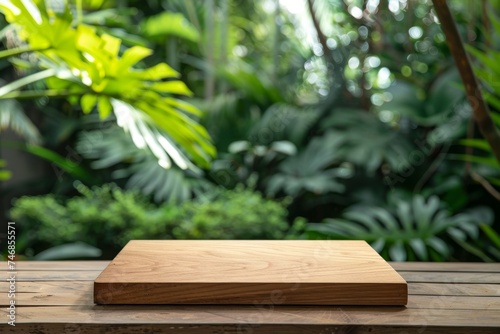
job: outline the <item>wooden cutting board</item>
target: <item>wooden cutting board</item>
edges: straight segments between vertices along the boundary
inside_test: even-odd
[[[407,304],[407,282],[364,241],[348,241],[296,240],[292,241],[228,240],[166,240],[158,241],[135,240],[129,242],[94,282],[94,301],[98,304],[241,304],[264,305],[403,305]]]

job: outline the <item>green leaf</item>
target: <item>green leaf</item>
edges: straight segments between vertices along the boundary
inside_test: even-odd
[[[348,219],[357,221],[361,223],[369,229],[370,231],[375,232],[381,231],[381,227],[373,216],[364,214],[365,213],[361,211],[363,210],[355,209],[354,210],[346,212],[343,216]]]
[[[391,259],[395,261],[405,261],[407,256],[406,251],[402,242],[398,241],[392,245],[389,249],[389,254]]]
[[[176,94],[191,96],[193,95],[192,91],[188,88],[184,82],[175,80],[177,81],[172,81],[160,82],[152,84],[150,88],[156,91],[165,93]]]
[[[86,114],[90,113],[93,109],[97,102],[97,96],[93,94],[86,94],[82,96],[81,100],[80,104],[81,102],[82,111]]]
[[[150,17],[144,21],[142,28],[145,34],[150,37],[173,36],[181,38],[194,42],[199,41],[200,35],[194,26],[190,24],[181,13],[162,12],[163,13]]]
[[[167,103],[171,106],[175,108],[191,114],[196,116],[200,116],[202,115],[201,111],[194,106],[184,101],[170,97],[165,97],[164,100]]]
[[[483,150],[487,152],[491,152],[491,148],[486,140],[482,139],[464,139],[459,141],[459,143],[466,146],[475,148]]]
[[[230,144],[228,148],[228,152],[235,154],[243,152],[249,150],[251,146],[251,144],[247,141],[241,140],[243,141],[237,141]]]
[[[494,10],[488,10],[487,13],[489,20],[489,21],[493,26],[495,29],[497,35],[500,35],[500,21],[496,14]]]
[[[487,92],[484,92],[483,94],[486,101],[496,109],[496,111],[500,111],[500,98],[499,98],[494,95]],[[499,128],[500,126],[500,114],[496,112],[492,112],[491,115],[495,123]]]
[[[110,56],[115,57],[117,57],[120,49],[121,41],[120,39],[107,34],[103,34],[101,37],[104,42],[103,49],[107,52],[108,52]]]
[[[484,53],[468,45],[464,46],[466,47],[467,51],[474,55],[482,64],[485,67],[491,71],[497,74],[500,74],[500,63],[499,63],[494,59],[489,57]],[[489,72],[492,74],[494,73]]]
[[[297,153],[297,149],[295,145],[292,143],[288,141],[276,141],[271,143],[270,148],[271,149],[277,152],[287,155],[294,155]]]
[[[52,163],[60,168],[64,171],[77,178],[84,181],[90,181],[94,180],[93,175],[87,172],[84,168],[65,158],[55,152],[40,146],[30,145],[26,145],[24,146],[20,146],[20,148],[27,152],[44,159]]]
[[[500,248],[500,235],[490,226],[486,224],[481,224],[480,227],[482,230],[488,237],[493,243],[496,247]]]
[[[110,101],[108,97],[104,96],[100,96],[98,102],[98,108],[101,121],[102,120],[106,119],[110,114],[112,110],[113,109]]]
[[[470,155],[449,154],[450,159],[454,158],[458,160],[468,161],[491,167],[496,169],[500,169],[500,165],[498,161],[493,157],[485,157]]]
[[[428,245],[432,247],[437,253],[446,258],[449,254],[449,248],[445,242],[441,239],[437,237],[432,237],[427,241]]]
[[[379,208],[373,207],[375,208],[370,208],[368,209],[370,213],[371,214],[375,217],[383,224],[385,228],[390,229],[396,230],[399,226],[396,220],[393,215],[391,215],[388,211],[381,208]]]
[[[117,71],[119,73],[123,71],[129,70],[129,68],[136,64],[143,59],[151,55],[153,52],[152,50],[141,46],[133,46],[125,51],[120,59],[119,58]]]
[[[379,238],[381,239],[378,239],[374,242],[371,245],[372,248],[379,253],[381,253],[384,248],[385,244],[385,240],[383,238]]]
[[[155,81],[155,80],[159,80],[169,78],[176,78],[180,76],[180,74],[168,65],[164,63],[160,63],[145,70],[137,70],[131,71],[128,75],[132,78]]]
[[[409,203],[403,201],[399,201],[397,205],[397,213],[398,217],[402,224],[404,230],[408,231],[412,231],[414,227],[413,228],[412,215],[411,208]]]
[[[427,261],[428,260],[428,256],[427,249],[424,242],[420,239],[410,239],[409,243],[415,253],[419,258],[419,259],[423,261]]]

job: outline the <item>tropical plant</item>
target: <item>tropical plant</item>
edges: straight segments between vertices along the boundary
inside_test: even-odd
[[[467,239],[477,240],[479,233],[479,227],[483,224],[491,225],[493,218],[491,210],[485,207],[453,215],[444,207],[437,196],[432,196],[427,199],[420,195],[414,195],[410,198],[405,198],[395,193],[388,207],[377,207],[357,205],[350,207],[343,213],[342,218],[327,219],[322,223],[310,224],[307,233],[308,237],[314,239],[320,238],[345,239],[360,239],[368,241],[384,258],[396,261],[415,260],[427,261],[431,259],[435,261],[441,261],[449,259],[453,254],[453,250],[445,240],[446,237],[451,237],[465,244]]]
[[[0,4],[0,9],[14,26],[26,43],[16,48],[0,52],[0,58],[13,57],[30,51],[38,57],[34,67],[35,73],[29,75],[0,88],[1,99],[43,96],[54,97],[69,96],[71,101],[76,102],[80,96],[80,104],[84,113],[90,113],[96,106],[102,119],[106,119],[114,111],[117,124],[129,133],[135,145],[140,148],[148,147],[156,157],[162,167],[169,168],[173,162],[183,170],[192,166],[184,151],[199,165],[206,167],[215,152],[205,129],[192,118],[201,115],[197,109],[185,102],[173,96],[178,95],[191,95],[190,91],[182,81],[177,80],[180,74],[164,63],[142,69],[137,66],[144,58],[152,54],[153,50],[140,46],[132,46],[121,53],[121,39],[105,34],[99,35],[95,28],[81,23],[81,17],[74,18],[67,2],[62,6],[53,7],[42,1],[26,1],[14,0]],[[18,89],[44,79],[49,89],[41,91],[22,91]]]
[[[152,195],[156,202],[166,202],[180,203],[208,191],[213,185],[203,178],[203,173],[198,169],[192,168],[188,170],[183,170],[174,165],[169,169],[162,168],[153,154],[148,150],[139,149],[130,143],[130,138],[116,126],[110,126],[104,129],[98,130],[82,131],[78,134],[75,149],[82,157],[91,161],[90,167],[96,170],[110,170],[110,181],[123,183],[126,189],[138,189],[146,196]]]
[[[332,133],[331,137],[335,138],[335,144],[334,148],[338,159],[350,162],[363,167],[370,173],[374,172],[383,164],[387,164],[391,170],[399,171],[405,168],[409,165],[409,160],[408,156],[414,147],[401,132],[378,120],[374,114],[361,110],[338,109],[332,115],[321,122],[322,129],[328,129]]]
[[[323,194],[331,192],[337,192],[341,193],[345,190],[343,185],[337,179],[348,178],[352,175],[352,170],[348,165],[336,166],[339,161],[337,149],[340,138],[334,133],[328,133],[323,136],[314,138],[304,150],[296,155],[289,157],[280,163],[277,173],[268,178],[266,191],[273,196],[282,190],[286,195],[297,196],[307,192],[318,194]]]

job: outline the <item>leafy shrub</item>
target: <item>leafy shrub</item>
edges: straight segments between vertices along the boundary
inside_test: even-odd
[[[234,190],[222,190],[212,196],[209,201],[189,201],[180,206],[168,204],[158,207],[152,204],[138,192],[123,190],[114,185],[106,185],[90,189],[81,184],[76,187],[82,195],[64,200],[51,195],[32,197],[22,197],[16,201],[10,213],[12,217],[19,225],[22,234],[20,251],[28,250],[23,245],[29,245],[35,253],[50,247],[80,241],[102,249],[105,257],[110,257],[120,250],[129,239],[284,239],[289,228],[286,218],[288,214],[284,203],[275,202],[264,198],[258,193],[238,187]]]
[[[178,239],[281,239],[285,237],[288,226],[286,219],[287,211],[284,205],[264,198],[258,193],[238,187],[233,190],[223,190],[213,201],[201,203],[197,202],[187,202],[183,207],[184,212],[181,221],[173,231],[174,237]]]
[[[493,218],[491,210],[485,207],[454,215],[447,210],[437,196],[432,196],[427,199],[420,195],[414,195],[411,199],[394,198],[389,201],[389,207],[382,207],[355,205],[347,209],[340,219],[328,219],[322,223],[309,225],[307,234],[309,238],[314,239],[330,238],[337,239],[361,239],[371,243],[372,247],[388,259],[399,261],[419,259],[425,261],[431,260],[442,261],[449,258],[452,254],[452,249],[444,239],[446,238],[455,240],[460,246],[467,245],[467,239],[477,240],[479,233],[479,227],[483,224],[492,224]]]
[[[106,185],[90,189],[81,184],[76,187],[81,195],[65,200],[59,200],[51,194],[43,196],[31,197],[22,197],[15,202],[10,215],[20,225],[21,233],[28,233],[26,242],[36,251],[42,250],[49,247],[70,242],[81,241],[103,249],[109,253],[114,253],[124,245],[128,239],[152,236],[162,237],[168,234],[168,222],[170,217],[176,216],[178,210],[174,206],[166,208],[160,211],[148,202],[146,198],[133,191],[124,191],[113,185]]]

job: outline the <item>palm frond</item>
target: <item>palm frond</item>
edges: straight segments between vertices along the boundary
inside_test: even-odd
[[[126,180],[126,187],[130,189],[139,189],[143,194],[152,196],[158,202],[166,201],[180,203],[191,198],[202,194],[212,186],[209,182],[203,179],[201,172],[197,169],[191,169],[183,170],[174,165],[171,169],[166,169],[160,165],[152,150],[145,149],[149,143],[140,141],[143,137],[134,133],[137,129],[129,130],[130,137],[116,126],[103,130],[83,131],[78,137],[75,150],[85,158],[91,160],[91,168],[96,169],[112,168],[111,177],[116,180]],[[134,135],[137,143],[133,145]],[[162,145],[159,141],[154,145]]]
[[[41,134],[37,128],[24,112],[21,105],[17,101],[10,99],[5,100],[0,100],[0,131],[7,129],[11,129],[28,142],[32,144],[40,144],[42,140]]]

